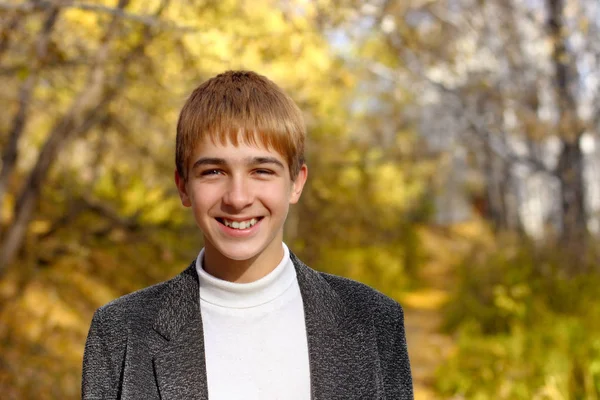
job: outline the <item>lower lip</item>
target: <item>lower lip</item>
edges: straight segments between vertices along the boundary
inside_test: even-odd
[[[258,222],[251,227],[246,229],[235,229],[227,226],[218,221],[217,222],[223,232],[227,235],[233,237],[239,238],[243,238],[251,236],[258,230],[261,223],[263,219],[261,218]]]

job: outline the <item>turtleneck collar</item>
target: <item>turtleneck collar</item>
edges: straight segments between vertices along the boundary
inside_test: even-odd
[[[196,270],[198,274],[200,286],[200,300],[219,306],[229,308],[247,308],[256,307],[269,302],[281,296],[292,284],[296,278],[296,274],[295,269],[291,260],[288,247],[283,243],[284,254],[281,261],[274,270],[262,278],[256,281],[248,283],[235,283],[219,279],[207,273],[203,268],[204,249],[201,250],[196,261]]]

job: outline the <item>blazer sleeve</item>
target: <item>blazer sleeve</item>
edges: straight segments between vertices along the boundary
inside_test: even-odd
[[[117,399],[117,395],[118,381],[112,361],[112,357],[110,349],[107,343],[106,328],[104,325],[102,312],[100,308],[94,314],[86,341],[83,360],[82,381],[82,400],[103,399]]]
[[[381,320],[386,326],[382,327],[384,331],[386,339],[381,350],[381,355],[383,359],[384,373],[384,385],[386,394],[386,398],[402,400],[414,400],[412,377],[407,347],[404,323],[404,315],[402,307],[394,301],[392,305],[388,304],[387,311],[385,317]]]

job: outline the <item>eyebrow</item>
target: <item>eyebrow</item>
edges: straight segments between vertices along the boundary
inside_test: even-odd
[[[276,164],[274,165],[281,167],[279,168],[285,169],[285,167],[282,162],[277,159],[278,158],[270,157],[254,157],[250,163],[251,164],[255,165],[264,164]]]
[[[199,159],[193,164],[192,169],[194,169],[200,166],[205,165],[225,165],[226,163],[224,159],[218,158],[217,158],[204,157]]]
[[[273,164],[283,169],[285,169],[284,165],[281,161],[274,157],[252,157],[247,160],[247,165],[252,165]],[[205,165],[219,165],[219,166],[227,164],[226,160],[221,158],[209,157],[204,157],[199,159],[193,164],[192,169]]]

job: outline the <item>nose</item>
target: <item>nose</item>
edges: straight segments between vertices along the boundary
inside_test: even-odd
[[[254,197],[252,188],[249,182],[242,177],[235,177],[230,180],[226,191],[223,197],[223,204],[229,207],[236,211],[242,210],[253,203]]]

